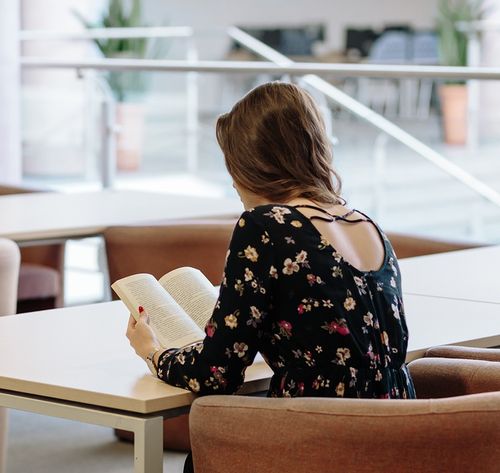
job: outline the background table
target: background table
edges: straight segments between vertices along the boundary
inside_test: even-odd
[[[12,239],[19,243],[37,240],[78,238],[100,234],[108,226],[151,222],[155,220],[211,217],[230,215],[239,215],[244,209],[238,198],[211,198],[122,190],[103,190],[83,193],[35,193],[0,196],[0,236]]]
[[[500,279],[499,275],[500,261],[500,246],[488,247],[443,253],[400,260],[403,288],[404,294],[415,294],[493,303],[500,304]]]

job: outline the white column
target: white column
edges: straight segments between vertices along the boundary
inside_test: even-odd
[[[500,127],[500,81],[480,81],[481,95],[480,100],[479,127],[481,136],[487,140],[498,140]],[[482,34],[481,47],[481,66],[500,67],[500,0],[487,0],[485,4],[488,10],[489,14],[485,19],[494,21],[499,23],[499,28],[495,31],[487,31]]]
[[[22,173],[20,124],[20,82],[19,59],[19,46],[18,35],[20,20],[19,0],[0,0],[0,134],[0,181],[4,182],[17,183],[21,180]]]

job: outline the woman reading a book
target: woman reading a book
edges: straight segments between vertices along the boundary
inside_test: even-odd
[[[341,195],[340,178],[332,168],[331,146],[319,111],[312,98],[298,86],[273,81],[255,88],[217,120],[216,134],[229,172],[246,210],[236,224],[230,245],[218,300],[212,315],[205,328],[205,339],[187,347],[160,347],[144,316],[137,324],[132,318],[127,334],[136,352],[144,358],[153,350],[159,378],[170,384],[201,394],[234,394],[243,383],[245,371],[259,351],[274,372],[267,395],[275,397],[415,398],[414,388],[405,364],[408,339],[402,296],[400,271],[392,246],[377,224],[362,212],[348,207]]]

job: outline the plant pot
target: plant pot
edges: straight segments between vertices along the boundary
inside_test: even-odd
[[[467,137],[467,89],[465,84],[451,84],[447,85],[442,85],[439,90],[442,111],[444,134],[444,139],[447,144],[458,145],[465,145]]]
[[[142,104],[121,102],[116,104],[116,123],[119,127],[120,131],[117,137],[116,149],[117,157],[117,166],[118,170],[127,171],[136,171],[140,166],[142,158],[144,135],[144,107]]]

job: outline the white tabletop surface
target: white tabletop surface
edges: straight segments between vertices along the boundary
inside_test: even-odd
[[[41,239],[78,237],[99,234],[108,226],[150,222],[154,220],[211,217],[230,215],[239,215],[244,209],[238,198],[216,198],[198,197],[124,190],[105,190],[79,193],[35,193],[0,196],[0,237],[10,238],[19,242]]]
[[[145,363],[135,355],[124,336],[129,313],[121,301],[58,309],[28,314],[0,317],[0,389],[8,390],[142,413],[149,413],[189,405],[193,398],[191,393],[168,385],[150,375]],[[427,347],[442,344],[459,344],[482,347],[500,345],[500,305],[422,296],[408,295],[405,299],[406,318],[411,333],[407,361],[420,357]],[[261,361],[247,369],[245,392],[265,390],[272,371]]]
[[[403,293],[408,294],[415,294],[494,303],[500,304],[500,278],[499,274],[500,262],[500,246],[489,247],[451,252],[405,259],[399,261],[402,275]]]
[[[188,391],[170,386],[151,375],[145,363],[134,352],[125,336],[129,313],[121,301],[96,304],[0,317],[0,388],[95,405],[144,413],[155,412],[176,407],[189,405],[194,396]],[[247,392],[266,390],[271,371],[262,360],[247,370]]]

